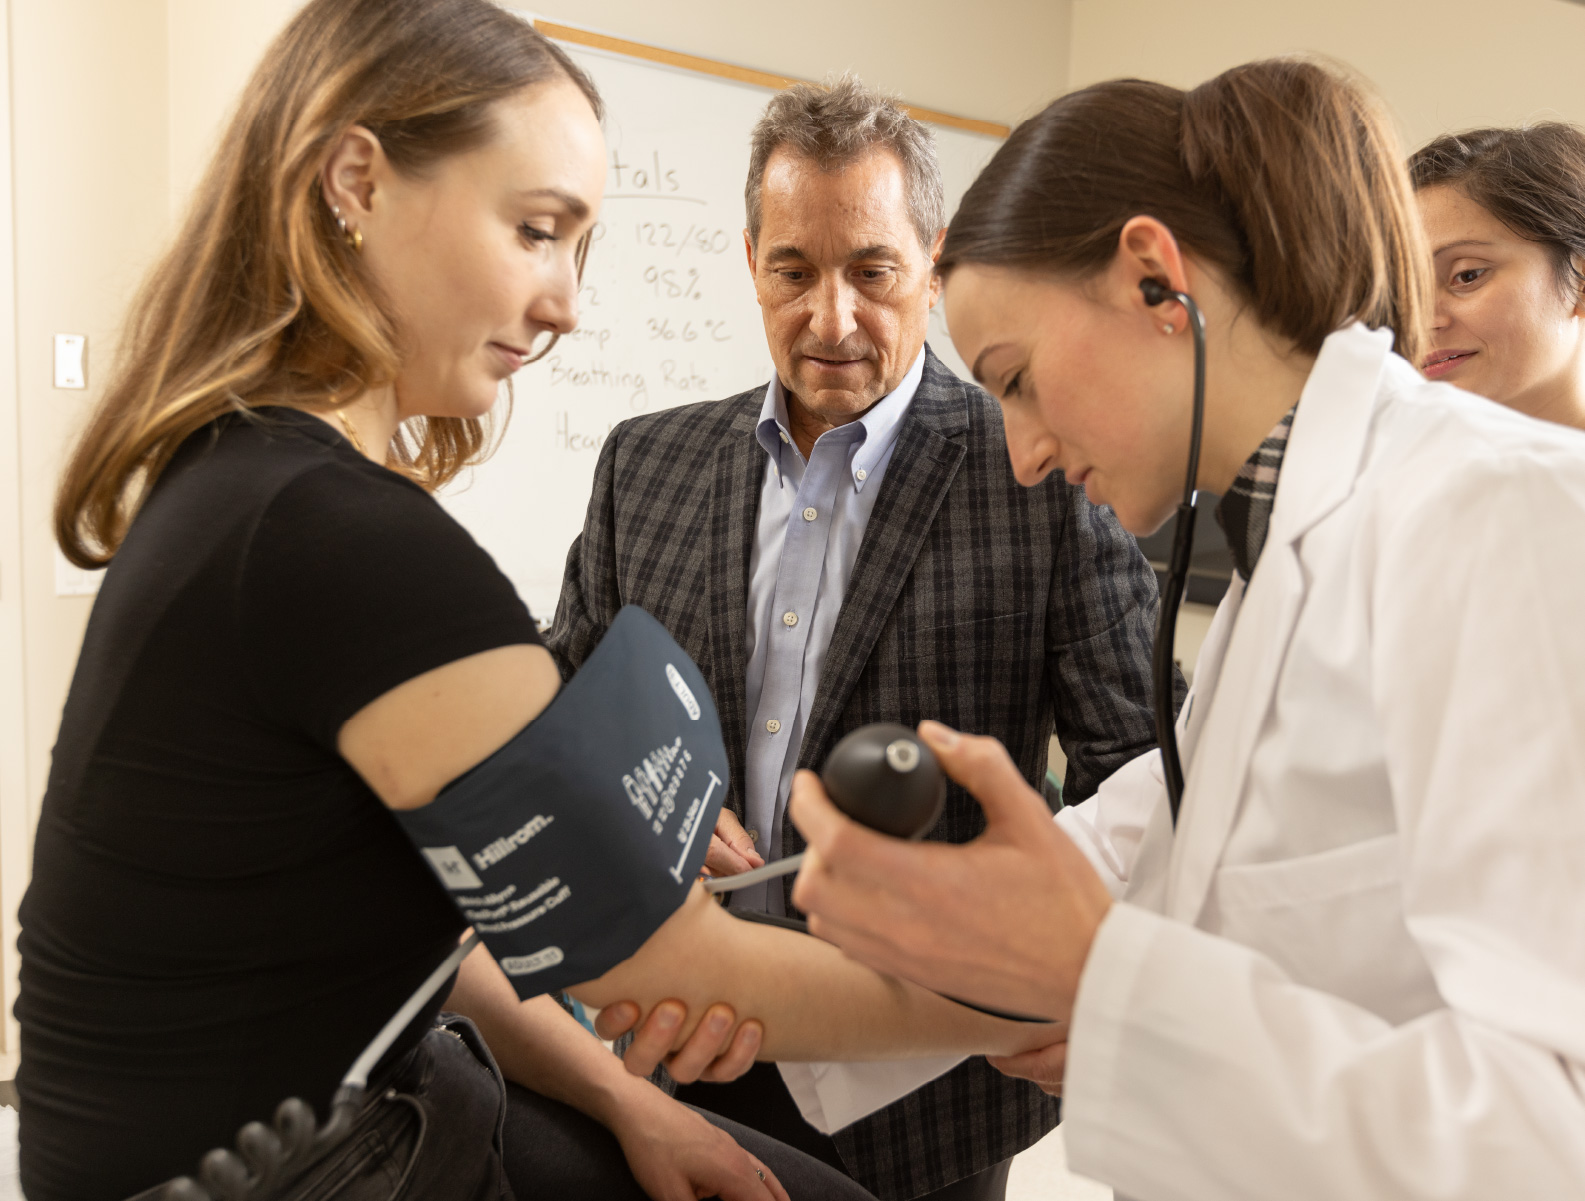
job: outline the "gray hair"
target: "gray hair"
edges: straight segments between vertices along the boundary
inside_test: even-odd
[[[946,221],[944,193],[933,132],[906,112],[896,99],[865,87],[851,71],[824,86],[798,83],[773,96],[752,132],[750,165],[745,192],[747,224],[751,242],[757,245],[762,221],[761,194],[766,164],[775,150],[784,147],[827,172],[839,172],[871,149],[889,149],[902,163],[909,214],[922,246],[928,251]]]

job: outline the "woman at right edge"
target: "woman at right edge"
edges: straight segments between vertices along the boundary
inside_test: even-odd
[[[1431,343],[1422,366],[1428,378],[1443,380],[1541,419],[1585,429],[1585,131],[1567,123],[1543,122],[1523,127],[1478,129],[1439,137],[1413,154],[1408,166],[1432,253],[1436,294]]]

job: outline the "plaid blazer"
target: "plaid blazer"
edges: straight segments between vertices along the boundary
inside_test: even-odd
[[[1055,473],[1036,488],[1022,488],[1012,475],[998,405],[983,391],[958,379],[928,350],[923,378],[905,418],[854,566],[800,750],[800,767],[818,767],[838,738],[867,722],[939,719],[961,730],[999,737],[1032,786],[1042,786],[1053,731],[1069,756],[1064,796],[1071,803],[1088,796],[1118,766],[1154,746],[1150,665],[1158,586],[1149,565],[1109,510],[1096,507]],[[656,616],[696,661],[713,690],[733,773],[725,804],[743,816],[749,567],[766,456],[754,435],[765,387],[728,399],[632,418],[614,429],[601,450],[584,530],[570,552],[556,615],[545,640],[566,675],[584,663],[623,604],[637,604]],[[1059,1121],[1059,1103],[1030,1083],[1005,1077],[976,1057],[897,1103],[839,1132],[834,1139],[851,1174],[885,1201],[919,1196],[991,1166],[1034,1143]],[[953,784],[942,818],[928,837],[961,842],[977,836],[986,824],[978,803]],[[805,846],[789,821],[782,832],[785,854]]]

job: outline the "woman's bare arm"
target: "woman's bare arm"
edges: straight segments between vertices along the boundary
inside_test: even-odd
[[[714,1035],[699,1021],[716,1002],[728,1003],[741,1017],[762,1020],[767,1030],[757,1055],[766,1060],[886,1059],[961,1052],[1012,1054],[1057,1041],[1061,1029],[992,1019],[861,966],[819,939],[734,919],[696,888],[678,912],[631,958],[597,981],[573,991],[587,1003],[601,1005],[620,1000],[637,1001],[646,1014],[660,1001],[675,998],[688,1007],[672,1045],[697,1060],[708,1045],[708,1060],[730,1052],[734,1030]],[[542,647],[521,645],[498,648],[448,664],[407,681],[368,704],[344,725],[337,740],[341,753],[388,806],[403,810],[427,804],[450,782],[502,747],[553,700],[561,681],[550,655]]]
[[[588,1006],[633,1002],[647,1015],[662,1001],[680,1001],[689,1015],[679,1026],[672,1046],[681,1047],[713,1004],[726,1003],[740,1015],[759,1019],[765,1027],[758,1058],[767,1061],[884,1060],[963,1053],[1015,1054],[1056,1043],[1065,1037],[1064,1025],[1007,1021],[989,1017],[919,987],[876,972],[847,958],[839,949],[814,937],[734,918],[696,887],[684,904],[635,955],[599,979],[570,990]]]
[[[446,785],[504,746],[549,704],[560,688],[560,676],[549,653],[538,645],[509,645],[469,656],[416,676],[370,702],[343,725],[338,736],[338,751],[389,808],[410,810],[428,804]]]
[[[401,684],[366,705],[343,726],[337,739],[340,753],[387,806],[398,810],[418,808],[430,803],[446,785],[501,748],[548,706],[560,688],[560,676],[549,653],[540,646],[511,644],[443,665]],[[705,1078],[731,1079],[750,1064],[759,1029],[752,1023],[736,1025],[729,1021],[723,1032],[697,1022],[696,1037],[683,1049],[687,1060]],[[486,993],[460,987],[453,1006],[485,1027],[493,1017],[475,1003]],[[540,1090],[560,1098],[559,1088],[572,1086],[546,1061]],[[482,950],[477,952],[468,974],[476,975]],[[505,979],[492,964],[493,974],[503,986]]]

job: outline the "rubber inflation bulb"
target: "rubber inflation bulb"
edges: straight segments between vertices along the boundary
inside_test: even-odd
[[[898,838],[921,838],[939,819],[946,797],[946,779],[935,756],[910,728],[894,723],[874,723],[855,730],[836,743],[821,772],[821,780],[834,803],[851,818],[871,828]]]

